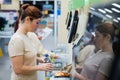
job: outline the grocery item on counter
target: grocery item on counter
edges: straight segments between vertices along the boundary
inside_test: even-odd
[[[68,64],[68,65],[62,68],[61,71],[65,71],[69,73],[71,73],[72,69],[72,64]]]
[[[50,56],[50,60],[52,63],[55,62],[55,58],[52,56]]]
[[[71,74],[72,68],[72,64],[70,64],[62,68],[60,72],[56,72],[54,75],[54,77],[69,77],[70,79],[72,72]]]
[[[70,77],[70,74],[69,73],[60,71],[60,72],[55,73],[54,76],[55,77]]]
[[[50,77],[52,77],[52,71],[45,71],[45,80],[50,80]],[[51,61],[48,54],[46,54],[45,57],[45,63],[51,63]]]
[[[51,61],[48,54],[45,54],[45,63],[51,63]]]

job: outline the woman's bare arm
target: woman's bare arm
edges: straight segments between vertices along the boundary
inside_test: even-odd
[[[16,74],[31,74],[29,73],[39,70],[43,71],[41,70],[48,70],[46,71],[52,70],[53,67],[52,64],[48,63],[44,63],[39,65],[31,66],[24,65],[23,60],[23,56],[14,56],[16,57],[11,57],[11,58],[13,69],[14,70]]]

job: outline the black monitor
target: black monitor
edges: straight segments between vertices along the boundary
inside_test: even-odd
[[[49,4],[44,4],[43,6],[43,10],[53,10],[53,5]]]
[[[75,10],[72,23],[70,29],[69,37],[68,42],[69,43],[71,43],[74,39],[76,34],[78,23],[79,19],[78,14],[78,10]]]
[[[69,13],[68,11],[67,16],[65,24],[66,26],[68,23]]]
[[[71,23],[72,17],[72,11],[70,11],[69,13],[68,11],[66,22],[67,28],[65,29],[69,29]]]

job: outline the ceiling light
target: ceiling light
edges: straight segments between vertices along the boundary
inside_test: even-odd
[[[95,38],[95,32],[92,32],[92,34]]]
[[[110,13],[112,13],[112,11],[106,8],[104,10]]]
[[[120,13],[120,11],[119,10],[115,8],[111,8],[112,10],[118,13]]]
[[[89,9],[94,10],[96,9],[91,7],[91,8]]]
[[[119,21],[115,19],[113,19],[113,21],[118,23]]]
[[[103,13],[105,13],[107,12],[101,9],[99,9],[97,10]]]
[[[106,17],[111,18],[113,17],[107,14]]]
[[[112,5],[118,8],[120,8],[120,5],[119,4],[113,3]]]
[[[33,1],[34,6],[36,3],[36,1],[34,0]]]
[[[119,20],[120,20],[120,17],[116,18]]]

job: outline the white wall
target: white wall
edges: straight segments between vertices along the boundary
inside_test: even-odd
[[[12,0],[12,4],[2,4],[1,6],[1,10],[19,10],[19,0]]]
[[[65,24],[68,10],[68,0],[61,0],[61,15],[59,19],[59,23],[58,26],[59,24],[58,30],[59,34],[58,32],[58,39],[60,43],[65,43],[66,45],[67,41],[67,34],[66,25]]]

